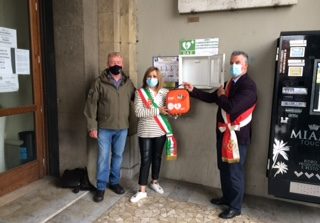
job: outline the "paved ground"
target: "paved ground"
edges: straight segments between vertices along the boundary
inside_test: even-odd
[[[135,204],[128,202],[130,196],[126,196],[121,199],[108,211],[97,219],[94,223],[109,223],[113,222],[134,223],[154,223],[165,222],[188,223],[210,223],[214,222],[219,223],[225,222],[224,219],[219,218],[218,215],[221,211],[221,209],[212,205],[204,205],[196,204],[191,202],[177,201],[168,197],[156,194],[152,194],[146,199],[144,199]],[[265,222],[253,216],[248,216],[246,213],[233,219],[235,222],[250,223]]]
[[[307,223],[320,223],[320,205],[312,206],[271,199],[262,198],[251,196],[246,196],[241,217],[237,217],[232,220],[222,221],[216,217],[222,208],[212,205],[209,201],[211,197],[219,194],[219,190],[188,183],[169,180],[161,180],[160,182],[165,191],[165,195],[159,195],[149,190],[147,200],[134,204],[129,203],[129,198],[135,191],[137,187],[136,180],[123,180],[122,183],[126,189],[126,194],[120,196],[107,189],[104,202],[96,203],[92,201],[93,194],[89,192],[83,191],[77,194],[73,194],[69,189],[62,189],[55,186],[55,179],[51,178],[45,178],[15,192],[4,196],[0,197],[0,223],[40,223],[44,222],[57,223],[124,222],[189,222],[187,221],[194,218],[194,222],[252,222]],[[152,212],[152,218],[146,219],[143,215],[149,216]],[[161,211],[161,206],[170,208]],[[185,216],[182,221],[176,216]],[[141,219],[133,218],[140,215]],[[118,216],[128,216],[121,219]],[[168,216],[167,221],[163,216]],[[192,212],[193,208],[198,211]],[[120,210],[122,213],[116,213]],[[115,219],[110,218],[112,215]],[[129,217],[127,213],[131,213]]]

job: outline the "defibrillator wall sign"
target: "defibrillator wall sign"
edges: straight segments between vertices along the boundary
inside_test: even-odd
[[[208,38],[204,39],[198,39],[184,40],[180,40],[179,49],[180,55],[197,55],[201,56],[208,55],[214,55],[218,54],[218,50],[219,40],[218,38]]]

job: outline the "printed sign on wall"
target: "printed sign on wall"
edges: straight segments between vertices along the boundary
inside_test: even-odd
[[[154,56],[153,59],[153,66],[157,67],[160,71],[162,73],[165,84],[165,87],[173,88],[175,87],[175,83],[178,82],[178,75],[179,57],[177,56]]]
[[[214,55],[218,54],[218,50],[219,40],[218,38],[209,38],[205,39],[197,39],[185,40],[181,40],[179,45],[180,51],[179,55]]]

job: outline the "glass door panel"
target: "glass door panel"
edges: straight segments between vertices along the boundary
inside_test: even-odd
[[[33,113],[28,113],[24,114],[0,117],[0,172],[3,172],[36,159],[36,152],[34,124],[34,117]]]

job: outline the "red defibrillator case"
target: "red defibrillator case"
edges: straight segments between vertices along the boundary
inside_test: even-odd
[[[166,100],[166,102],[169,114],[173,116],[180,116],[186,114],[190,109],[190,99],[189,92],[185,89],[176,89],[174,90],[170,90],[167,95]]]

